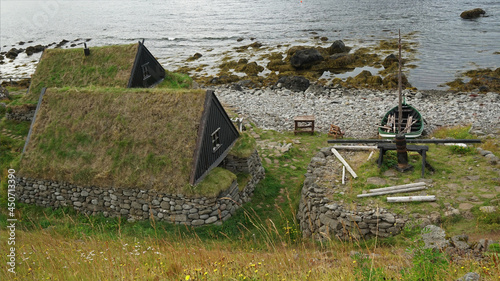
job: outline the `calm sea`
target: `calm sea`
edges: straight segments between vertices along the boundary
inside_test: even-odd
[[[500,0],[244,0],[116,0],[85,1],[61,0],[43,1],[1,0],[0,45],[3,51],[7,51],[21,41],[34,41],[23,46],[59,42],[64,39],[72,41],[78,38],[91,38],[88,44],[92,46],[131,43],[145,38],[146,45],[168,69],[173,70],[182,65],[185,59],[197,52],[204,54],[198,63],[212,64],[220,60],[225,53],[236,54],[232,48],[252,43],[250,37],[266,46],[314,44],[313,36],[326,36],[329,40],[324,46],[339,38],[351,46],[371,46],[383,39],[395,38],[399,28],[403,34],[417,32],[409,39],[418,43],[416,59],[417,68],[409,70],[409,81],[419,89],[435,89],[444,82],[453,80],[457,72],[481,67],[500,68],[500,50]],[[1,65],[0,76],[32,74],[37,56],[29,57],[21,55],[15,62]],[[472,20],[462,20],[459,16],[462,11],[480,7],[490,16]],[[238,43],[237,38],[245,39]]]

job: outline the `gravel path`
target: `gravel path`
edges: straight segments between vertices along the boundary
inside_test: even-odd
[[[316,131],[327,132],[332,123],[346,131],[345,138],[370,138],[377,137],[377,126],[384,115],[388,110],[397,105],[397,91],[379,91],[363,89],[327,88],[312,84],[305,92],[295,92],[282,88],[275,88],[234,90],[229,86],[221,87],[214,89],[221,102],[232,106],[241,115],[252,120],[256,125],[262,128],[280,131],[293,131],[293,118],[298,115],[316,115]],[[450,93],[439,91],[405,91],[407,102],[419,110],[427,123],[425,128],[424,135],[441,126],[447,126],[473,124],[473,132],[479,135],[492,134],[500,134],[500,95],[496,93],[479,94],[473,93]]]

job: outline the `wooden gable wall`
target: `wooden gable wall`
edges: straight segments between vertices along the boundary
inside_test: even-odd
[[[212,90],[208,90],[206,96],[205,106],[199,128],[197,144],[194,157],[194,166],[190,182],[192,185],[196,184],[202,180],[210,170],[218,166],[226,156],[240,135]]]
[[[139,42],[138,50],[136,56],[132,70],[128,85],[129,88],[147,88],[155,85],[161,82],[165,77],[165,70],[152,54],[149,51],[142,42]]]

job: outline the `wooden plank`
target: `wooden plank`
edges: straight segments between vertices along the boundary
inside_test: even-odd
[[[339,159],[349,172],[352,176],[353,178],[357,178],[357,176],[353,169],[350,166],[338,152],[335,148],[332,148],[331,150],[334,155]]]
[[[345,166],[343,166],[342,175],[342,185],[346,184],[345,183],[345,169],[346,171]]]
[[[404,189],[414,187],[424,186],[427,184],[424,182],[417,182],[419,183],[414,183],[402,185],[393,186],[381,188],[373,189],[369,190],[370,193],[374,193],[388,191],[393,190]]]
[[[429,202],[436,201],[436,199],[435,195],[430,195],[428,196],[417,196],[397,197],[387,197],[387,202]]]
[[[333,148],[338,149],[358,150],[374,150],[378,149],[377,146],[360,146],[342,145],[336,145],[338,146],[333,146]]]
[[[361,194],[357,195],[358,198],[367,197],[377,196],[389,194],[398,193],[411,192],[423,190],[428,188],[424,186],[419,186],[421,187],[417,187],[402,189],[386,191],[382,192],[372,193]]]

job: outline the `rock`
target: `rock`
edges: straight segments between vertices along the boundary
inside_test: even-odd
[[[460,14],[460,17],[464,19],[471,19],[475,18],[480,17],[480,16],[485,14],[485,12],[483,9],[478,8],[474,9],[465,11]]]
[[[452,244],[453,242],[454,247],[464,251],[470,248],[470,245],[466,242],[468,242],[468,236],[466,235],[456,235],[451,238]]]
[[[382,64],[386,69],[390,67],[393,63],[398,63],[399,61],[399,60],[394,54],[390,54],[390,55],[386,57],[382,63]]]
[[[480,275],[477,273],[473,272],[469,272],[462,277],[456,280],[459,281],[479,281],[480,279]]]
[[[396,89],[398,86],[398,75],[396,74],[389,74],[383,79],[383,83],[384,87],[391,89]],[[402,74],[402,87],[403,89],[412,87],[411,86],[411,84],[409,83],[407,78],[405,74],[403,72]]]
[[[482,212],[485,213],[493,213],[497,211],[497,207],[495,206],[482,206],[478,209]]]
[[[0,100],[4,99],[8,99],[9,97],[9,91],[5,88],[2,86],[0,86]]]
[[[276,82],[278,83],[276,84],[281,83],[282,87],[296,92],[303,91],[307,90],[310,85],[310,84],[309,80],[301,76],[283,76]]]
[[[202,57],[202,54],[198,53],[195,53],[193,56],[188,59],[188,61],[191,61],[196,60]]]
[[[367,179],[367,184],[371,184],[379,186],[384,185],[388,184],[386,183],[388,182],[384,179],[377,177],[371,177]]]
[[[343,53],[348,51],[348,50],[345,45],[343,41],[341,40],[337,40],[332,43],[332,45],[328,48],[328,52],[330,55],[338,53]]]
[[[444,230],[441,228],[437,226],[433,225],[427,225],[422,231],[422,238],[425,244],[425,248],[435,249],[440,250],[450,246],[450,244],[449,240],[445,239],[446,235]]]
[[[494,165],[498,164],[500,161],[500,159],[496,156],[493,154],[488,154],[484,156],[485,158],[489,163],[489,164]]]
[[[294,55],[292,56],[290,61],[292,66],[297,69],[305,69],[309,68],[316,63],[323,60],[324,59],[317,49],[311,48],[307,49],[301,50],[296,51]]]
[[[18,56],[19,52],[18,49],[14,48],[10,49],[5,55],[8,59],[14,59]]]

